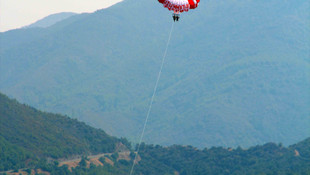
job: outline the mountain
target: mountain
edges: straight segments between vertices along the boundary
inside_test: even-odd
[[[60,29],[64,26],[79,20],[88,14],[78,14],[80,15],[75,15],[71,17],[58,22],[57,25],[54,25],[48,28],[37,28],[39,27],[33,28],[24,28],[12,30],[5,32],[0,32],[0,52],[2,53],[8,49],[16,47],[24,47],[30,43],[43,38],[51,33],[55,32],[56,30]]]
[[[119,139],[109,136],[101,130],[93,128],[82,123],[64,116],[57,114],[45,113],[11,99],[0,93],[0,174],[30,174],[30,172],[36,172],[38,174],[65,175],[84,174],[108,174],[114,175],[129,174],[133,161],[135,151],[130,149],[130,143],[125,139]],[[233,174],[237,175],[244,174],[297,174],[295,175],[309,174],[310,170],[309,149],[310,151],[310,137],[289,147],[285,147],[281,144],[268,143],[261,146],[253,146],[247,149],[243,149],[239,147],[235,149],[231,148],[215,147],[200,149],[190,146],[175,145],[167,147],[156,145],[141,144],[138,161],[133,174],[148,175],[162,174],[173,175],[178,174],[182,175],[189,174],[193,175],[210,174]],[[120,148],[121,143],[127,145],[129,149],[125,149],[125,152],[117,152],[116,147]],[[74,155],[85,155],[80,159],[63,160]],[[108,154],[101,154],[89,157],[87,155],[104,152]],[[15,171],[6,171],[13,169]]]
[[[111,153],[115,152],[122,142],[126,144],[126,142],[108,135],[102,130],[93,128],[75,119],[71,119],[65,116],[42,112],[26,105],[21,104],[14,100],[8,98],[8,97],[0,93],[0,150],[2,150],[0,154],[0,171],[15,168],[19,168],[31,165],[31,162],[38,160],[38,158],[53,158],[53,159],[69,157],[77,155],[85,155],[101,153]]]
[[[73,16],[77,14],[76,13],[68,12],[63,12],[61,13],[53,14],[43,18],[34,23],[24,27],[25,28],[44,28],[49,27],[63,20]]]
[[[83,16],[84,15],[78,15],[78,17],[73,17],[77,14],[68,12],[63,12],[65,13],[60,13],[51,15],[40,20],[28,26],[24,27],[20,29],[8,30],[10,31],[0,33],[0,51],[2,52],[9,48],[22,46],[26,44],[30,43],[40,38],[43,38],[50,33],[50,30],[48,29],[47,28],[57,23],[59,27],[60,26],[62,25],[62,21],[66,21],[65,23],[67,24],[71,22],[73,22],[77,19]],[[57,26],[56,28],[53,28],[53,30],[57,30]]]
[[[270,0],[256,1],[252,0],[203,1],[197,9],[181,15],[181,21],[175,25],[162,75],[145,134],[145,142],[167,145],[176,144],[192,145],[202,148],[208,146],[248,146],[270,142],[281,142],[285,145],[293,144],[309,136],[310,117],[309,70],[310,31],[309,26],[309,2],[305,0],[290,1]],[[124,136],[133,141],[137,141],[142,128],[172,23],[171,13],[156,1],[142,0],[126,0],[109,8],[89,14],[75,15],[35,34],[36,29],[25,29],[0,34],[0,40],[10,41],[10,47],[3,42],[0,52],[0,90],[8,95],[42,110],[65,114],[83,121],[92,126],[104,129],[107,133],[117,136]],[[24,36],[22,32],[34,34],[33,38],[19,40],[14,33]]]

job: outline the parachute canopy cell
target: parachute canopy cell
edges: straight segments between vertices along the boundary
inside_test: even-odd
[[[175,12],[179,12],[181,13],[185,11],[187,12],[188,10],[197,8],[200,1],[201,0],[158,0],[159,2],[163,4],[164,7]]]

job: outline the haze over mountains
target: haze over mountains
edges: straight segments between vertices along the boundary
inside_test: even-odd
[[[39,27],[44,28],[49,27],[61,21],[73,16],[74,15],[76,15],[76,13],[68,12],[63,12],[61,13],[53,14],[46,17],[42,19],[41,19],[34,23],[25,27],[26,28],[32,28]]]
[[[200,147],[220,145],[229,146],[247,146],[269,142],[282,142],[287,145],[301,140],[309,136],[310,117],[309,42],[310,35],[309,22],[309,2],[305,0],[290,1],[270,0],[258,1],[250,0],[228,1],[203,1],[197,10],[182,14],[181,19],[175,26],[165,65],[145,137],[147,143],[166,144],[190,144]],[[45,29],[21,29],[0,34],[0,91],[43,110],[68,114],[117,136],[125,136],[133,140],[137,140],[143,124],[171,25],[171,14],[156,1],[142,0],[127,0],[109,8],[90,14],[76,15]]]

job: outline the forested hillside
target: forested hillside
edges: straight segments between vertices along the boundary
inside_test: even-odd
[[[189,144],[200,148],[214,146],[248,146],[270,142],[281,142],[285,145],[293,144],[309,136],[310,97],[309,62],[310,39],[309,19],[309,1],[305,0],[284,1],[280,0],[232,0],[216,1],[206,0],[201,2],[199,8],[181,15],[181,21],[175,24],[165,64],[145,136],[145,142],[168,145],[175,144]],[[89,14],[76,15],[46,29],[25,29],[12,31],[0,34],[0,90],[8,95],[42,110],[65,114],[105,130],[109,134],[126,137],[133,141],[137,141],[142,128],[150,99],[172,22],[171,14],[155,0],[126,0],[109,8]]]
[[[238,175],[251,174],[268,175],[272,174],[295,175],[306,175],[310,173],[310,157],[301,157],[307,155],[301,150],[310,150],[309,144],[299,143],[295,145],[301,149],[295,150],[292,146],[288,148],[284,147],[280,144],[269,143],[262,146],[256,146],[246,149],[239,148],[235,149],[219,147],[206,148],[201,150],[191,146],[181,146],[177,145],[166,147],[143,144],[138,164],[136,166],[133,174],[138,175],[156,175],[160,174],[169,175],[173,175],[177,174],[184,175]],[[47,163],[42,161],[36,167],[54,175],[61,174],[65,175],[92,174],[123,175],[129,173],[133,161],[133,155],[130,160],[121,158],[116,153],[110,156],[101,157],[99,160],[103,165],[94,165],[86,156],[73,168],[69,169],[67,165],[59,166],[59,163]],[[296,151],[300,152],[300,155],[296,155]],[[309,138],[303,142],[309,142]]]
[[[21,104],[14,100],[9,99],[6,95],[0,94],[0,159],[0,171],[8,169],[18,168],[34,162],[41,158],[50,158],[54,159],[70,157],[76,155],[87,155],[101,153],[110,153],[114,152],[121,142],[121,140],[110,136],[100,129],[95,129],[79,121],[60,115],[42,112],[26,105]],[[128,143],[124,140],[123,140],[124,144]]]
[[[49,172],[53,175],[101,174],[122,175],[129,173],[134,157],[134,150],[124,150],[131,152],[128,157],[122,157],[120,153],[115,152],[117,144],[121,142],[130,148],[130,144],[124,139],[118,139],[106,135],[104,131],[93,128],[75,120],[59,115],[41,112],[26,105],[23,105],[14,100],[10,100],[6,96],[1,94],[0,99],[0,172],[13,169],[17,172],[22,172],[27,174],[33,170],[40,170],[45,172]],[[281,144],[270,143],[260,146],[254,146],[247,149],[243,149],[239,147],[235,149],[231,148],[215,147],[200,149],[190,146],[175,145],[168,147],[149,145],[143,143],[140,148],[139,157],[134,173],[136,175],[156,175],[160,174],[173,175],[178,174],[183,175],[224,174],[233,174],[237,175],[250,174],[259,174],[263,175],[272,174],[283,174],[306,175],[310,173],[310,138],[289,147],[285,147]],[[78,164],[69,168],[67,164],[61,164],[58,158],[67,158],[73,155],[84,156]],[[106,152],[114,154],[107,154],[100,158],[96,165],[90,162],[86,155]]]
[[[300,148],[300,154],[303,154],[307,159],[304,158],[300,155],[296,156],[294,152],[295,151],[294,147],[285,148],[280,144],[269,143],[262,146],[255,146],[248,149],[243,149],[239,147],[236,149],[228,149],[220,147],[205,148],[204,150],[198,150],[191,146],[179,146],[177,145],[169,147],[154,146],[150,145],[145,145],[142,147],[141,156],[142,160],[136,168],[144,174],[164,174],[168,169],[171,173],[178,172],[182,175],[225,174],[229,175],[233,174],[237,175],[252,174],[310,174],[310,160],[306,151],[309,150],[310,146],[309,142],[310,138],[308,139],[295,145]]]

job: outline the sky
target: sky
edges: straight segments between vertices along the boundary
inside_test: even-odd
[[[5,31],[22,27],[33,23],[40,19],[41,19],[49,15],[61,12],[74,12],[76,13],[91,12],[95,11],[99,9],[106,8],[123,0],[0,0],[0,33]]]

